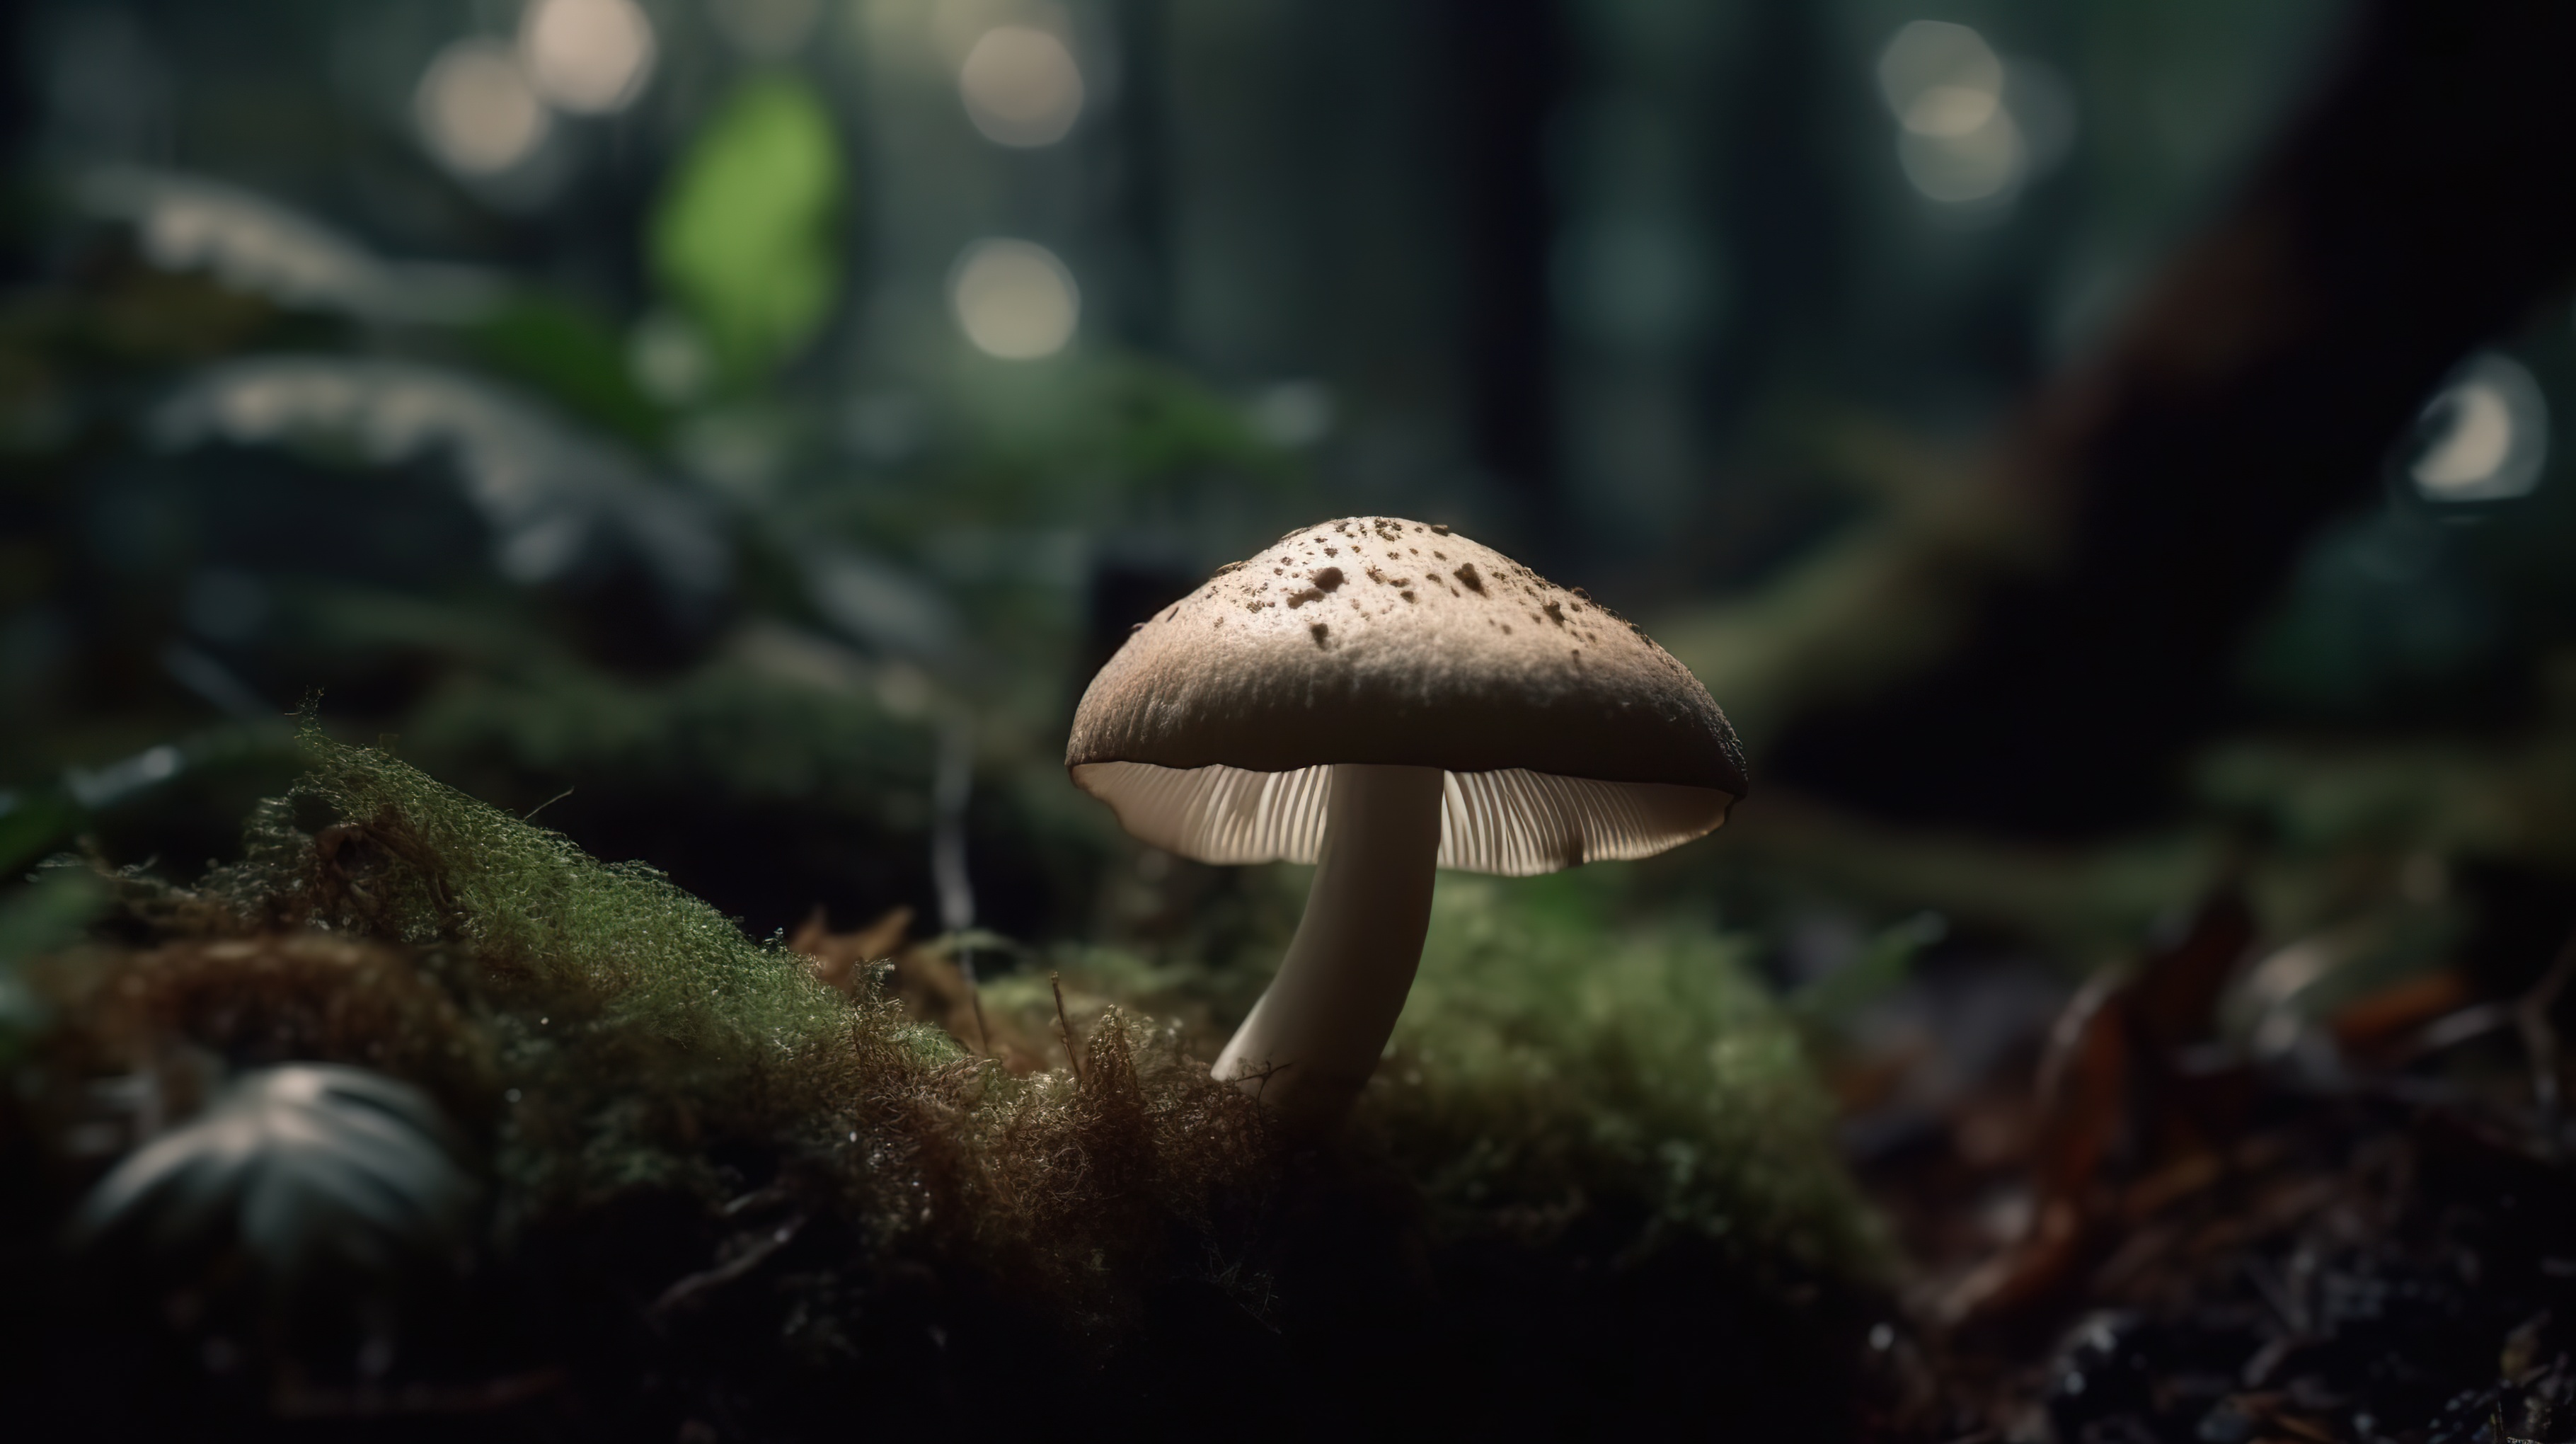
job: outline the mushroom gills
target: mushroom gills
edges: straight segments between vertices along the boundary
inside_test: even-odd
[[[1581,863],[1650,857],[1719,827],[1735,797],[1718,789],[1672,784],[1604,781],[1517,769],[1446,773],[1439,867],[1507,876],[1536,876]],[[1169,767],[1137,762],[1093,762],[1073,766],[1077,786],[1112,805],[1125,831],[1156,847],[1196,861],[1220,865],[1319,861],[1327,795],[1335,763],[1269,772],[1220,765]]]
[[[1343,1115],[1375,1069],[1409,993],[1426,936],[1442,830],[1444,772],[1440,768],[1342,763],[1331,766],[1324,835],[1306,910],[1275,978],[1213,1066],[1216,1078],[1240,1081],[1284,1122],[1327,1124]]]

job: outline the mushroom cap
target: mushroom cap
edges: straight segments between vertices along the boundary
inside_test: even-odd
[[[1352,517],[1296,530],[1140,625],[1084,693],[1065,757],[1076,785],[1110,805],[1133,836],[1203,862],[1313,861],[1321,844],[1330,765],[1358,763],[1436,767],[1447,772],[1439,866],[1519,876],[1599,859],[1646,857],[1713,830],[1748,788],[1740,748],[1724,716],[1698,679],[1630,622],[1449,529],[1392,517]]]

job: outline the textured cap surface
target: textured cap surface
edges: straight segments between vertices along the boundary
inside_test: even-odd
[[[1440,767],[1450,773],[1441,865],[1507,873],[1541,872],[1595,858],[1646,856],[1714,828],[1747,787],[1739,747],[1719,708],[1691,673],[1638,630],[1578,592],[1557,587],[1491,549],[1424,523],[1368,516],[1305,527],[1217,576],[1140,627],[1086,691],[1066,754],[1077,784],[1111,804],[1131,833],[1200,861],[1311,860],[1322,831],[1323,767],[1342,762]]]

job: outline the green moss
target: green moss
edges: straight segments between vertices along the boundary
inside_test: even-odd
[[[1506,1236],[1524,1245],[1609,1226],[1608,1251],[1640,1265],[1671,1241],[1709,1242],[1756,1274],[1747,1287],[1776,1290],[1792,1277],[1862,1283],[1884,1276],[1891,1249],[1843,1168],[1833,1140],[1834,1110],[1807,1057],[1801,1020],[1750,971],[1754,941],[1681,913],[1623,926],[1623,882],[1613,868],[1517,881],[1443,875],[1419,972],[1390,1049],[1355,1118],[1355,1143],[1383,1156],[1422,1189],[1443,1239]],[[1066,947],[991,981],[983,999],[998,1045],[1061,1065],[1048,972],[1061,972],[1068,1016],[1079,1034],[1108,1007],[1119,1004],[1184,1026],[1201,1056],[1211,1056],[1261,992],[1262,968],[1152,963],[1119,949]],[[1309,877],[1310,869],[1281,868],[1263,882],[1288,890]],[[1898,947],[1910,953],[1920,923],[1906,924]]]
[[[1085,1031],[1086,1072],[1016,1077],[906,1014],[871,978],[851,997],[817,980],[807,959],[745,936],[734,922],[642,865],[601,863],[565,839],[442,785],[382,750],[335,743],[308,720],[301,739],[315,766],[287,797],[260,806],[245,829],[246,856],[191,890],[126,878],[126,925],[152,938],[260,937],[312,928],[384,944],[454,1002],[475,1052],[492,1058],[491,1151],[502,1238],[550,1234],[639,1196],[676,1197],[713,1220],[749,1188],[847,1233],[853,1270],[897,1256],[938,1259],[961,1278],[1005,1278],[1024,1306],[1103,1339],[1119,1336],[1142,1294],[1172,1276],[1258,1277],[1248,1235],[1220,1236],[1224,1197],[1258,1192],[1273,1163],[1251,1102],[1189,1061],[1170,1034],[1101,1015]],[[229,959],[246,971],[236,995],[256,1010],[267,948],[209,951],[187,971],[193,990],[219,989]],[[80,994],[113,1001],[158,987],[167,957],[139,952],[106,964],[135,987],[87,985]],[[378,1028],[387,1038],[344,1037],[334,1047],[407,1078],[404,1049],[372,1048],[406,1026],[395,1008]],[[188,1041],[223,1053],[226,1041],[199,1027]],[[161,1010],[185,1034],[194,1013]]]
[[[473,963],[465,979],[518,1102],[505,1121],[503,1158],[533,1209],[691,1177],[711,1132],[799,1148],[863,1210],[935,1185],[970,1215],[959,1226],[983,1246],[1009,1252],[1033,1225],[1026,1189],[1035,1139],[1057,1141],[1085,1093],[1061,1070],[1015,1079],[871,995],[853,1001],[816,980],[803,958],[745,937],[733,922],[641,865],[599,863],[558,835],[478,803],[377,750],[337,744],[307,726],[315,770],[288,802],[254,819],[252,857],[211,884],[275,912],[286,897],[318,919]],[[1867,1274],[1880,1248],[1831,1148],[1831,1113],[1790,1020],[1747,969],[1745,941],[1681,919],[1621,931],[1604,924],[1598,889],[1444,878],[1418,981],[1362,1117],[1362,1135],[1412,1177],[1453,1232],[1519,1228],[1604,1209],[1639,1222],[1638,1248],[1673,1229],[1814,1273]],[[1160,1186],[1188,1195],[1204,1186],[1172,1179],[1248,1169],[1246,1150],[1190,1134],[1208,1103],[1179,1033],[1110,1021],[1118,1006],[1185,1016],[1204,1050],[1252,995],[1251,980],[1094,949],[1064,954],[1076,1034],[1119,1055],[1125,1113],[1151,1149],[1187,1161]],[[998,1033],[1020,1040],[1022,1060],[1063,1067],[1042,969],[996,979],[985,1001]]]
[[[249,860],[209,881],[242,911],[294,922],[294,914],[420,950],[471,1003],[493,1043],[513,1101],[500,1123],[496,1165],[514,1187],[507,1204],[522,1219],[644,1185],[715,1185],[702,1160],[708,1136],[792,1140],[850,1112],[853,1097],[882,1084],[899,1088],[955,1062],[961,1052],[945,1035],[906,1020],[884,1002],[853,1003],[816,979],[803,958],[745,937],[735,923],[641,864],[598,862],[565,839],[450,789],[381,751],[335,743],[309,724],[302,739],[316,766],[285,803],[254,820]]]
[[[1680,921],[1618,933],[1598,886],[1445,882],[1413,1004],[1349,1142],[1297,1154],[1281,1148],[1246,1092],[1211,1080],[1202,1059],[1257,990],[1258,973],[1069,948],[1058,953],[1080,1069],[1068,1067],[1044,968],[1009,948],[1025,969],[986,993],[992,1038],[1023,1074],[909,1019],[875,969],[848,996],[644,866],[597,862],[561,836],[476,801],[379,750],[334,743],[307,722],[311,775],[249,820],[245,858],[191,890],[120,876],[119,938],[77,958],[48,1050],[64,1098],[81,1091],[79,1059],[134,1056],[138,1034],[158,1030],[151,1052],[250,1067],[314,1056],[357,1063],[426,1087],[478,1138],[496,1206],[488,1242],[537,1298],[560,1298],[578,1321],[546,1335],[625,1339],[644,1321],[670,1352],[624,1350],[601,1367],[690,1377],[692,1397],[761,1398],[783,1438],[931,1375],[979,1393],[1042,1370],[1056,1389],[1098,1384],[1175,1411],[1183,1378],[1257,1376],[1304,1358],[1356,1400],[1400,1389],[1446,1418],[1464,1398],[1493,1418],[1614,1386],[1646,1413],[1780,1374],[1839,1379],[1878,1245],[1832,1156],[1826,1108],[1788,1022],[1746,970],[1741,941]]]
[[[848,1005],[783,948],[753,943],[728,919],[641,864],[599,863],[562,837],[467,798],[380,752],[337,744],[310,728],[305,741],[319,765],[299,791],[354,824],[327,849],[324,884],[392,937],[421,947],[454,941],[470,947],[511,991],[584,1009],[587,1027],[742,1069],[781,1065],[840,1035],[848,1020]],[[954,1055],[926,1029],[906,1028],[905,1039],[933,1063]],[[381,846],[399,869],[364,853],[343,862],[343,852]]]
[[[1669,1228],[1724,1242],[1748,1260],[1784,1260],[1805,1271],[1866,1276],[1882,1261],[1884,1247],[1833,1151],[1831,1106],[1809,1067],[1795,1027],[1748,968],[1748,941],[1676,919],[1619,932],[1595,927],[1547,890],[1453,875],[1442,880],[1419,976],[1366,1106],[1388,1146],[1460,1229],[1558,1227],[1590,1208],[1626,1206],[1642,1220],[1641,1247]]]

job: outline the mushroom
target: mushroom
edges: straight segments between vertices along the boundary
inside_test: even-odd
[[[1213,1066],[1217,1078],[1239,1080],[1291,1125],[1320,1132],[1339,1121],[1375,1069],[1411,986],[1427,930],[1435,869],[1532,876],[1596,860],[1648,857],[1717,828],[1748,785],[1734,732],[1699,680],[1630,622],[1447,528],[1387,517],[1353,517],[1292,531],[1258,556],[1233,564],[1138,628],[1085,691],[1065,757],[1075,785],[1109,805],[1129,834],[1178,855],[1218,865],[1284,860],[1318,864],[1304,916],[1274,980]]]

